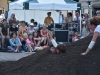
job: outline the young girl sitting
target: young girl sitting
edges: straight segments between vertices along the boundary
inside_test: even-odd
[[[52,46],[52,43],[50,37],[48,37],[48,46]],[[51,31],[51,35],[54,40],[56,40],[56,38],[53,31]]]
[[[48,35],[50,39],[53,46],[51,48],[50,46],[50,51],[53,53],[65,53],[66,49],[66,46],[63,44],[57,44],[57,42],[53,39],[51,31],[50,33],[49,31]]]
[[[10,50],[15,52],[19,52],[20,48],[22,45],[19,38],[17,38],[17,34],[18,33],[14,32],[12,33],[11,34],[11,39],[9,41],[11,46],[8,46],[8,50],[9,48]]]
[[[34,51],[34,40],[32,34],[29,34],[27,39],[26,40],[26,46],[27,46],[29,51],[31,52]]]
[[[37,47],[39,47],[41,42],[41,38],[37,32],[34,32],[33,35],[34,40],[36,48]]]

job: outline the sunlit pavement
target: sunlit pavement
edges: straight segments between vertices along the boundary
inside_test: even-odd
[[[34,52],[29,52],[25,53],[27,52],[19,53],[10,53],[4,52],[0,52],[0,61],[16,61],[24,57],[26,57],[30,55],[36,53]]]

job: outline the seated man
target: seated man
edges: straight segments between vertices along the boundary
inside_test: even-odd
[[[53,46],[50,48],[50,51],[53,53],[65,53],[66,49],[66,46],[63,44],[57,44],[56,42],[51,35],[51,32],[47,33],[49,34],[49,37]]]
[[[2,48],[4,48],[4,43],[7,45],[5,45],[6,47],[9,43],[9,40],[7,39],[11,38],[9,36],[9,26],[7,24],[7,20],[5,19],[3,19],[2,24],[0,27],[0,34],[2,38]]]

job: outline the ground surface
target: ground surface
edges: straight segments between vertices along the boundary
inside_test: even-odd
[[[33,53],[24,53],[26,52],[22,53],[12,53],[4,52],[0,52],[0,61],[16,61],[24,57],[31,55]]]
[[[1,62],[0,65],[0,75],[100,75],[100,36],[98,39],[95,45],[91,51],[85,56],[82,56],[81,53],[85,51],[87,48],[92,38],[93,37],[87,37],[74,43],[68,44],[66,46],[66,53],[62,54],[54,54],[50,52],[49,48],[47,48],[43,50],[29,56],[21,59],[15,62]]]

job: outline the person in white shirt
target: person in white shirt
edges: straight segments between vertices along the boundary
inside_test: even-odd
[[[77,22],[78,24],[78,32],[80,32],[80,20],[82,20],[82,16],[81,18],[79,12],[76,12],[76,15],[74,16],[73,21]]]
[[[54,38],[53,40],[52,33],[53,32],[49,31],[48,36],[51,41],[51,42],[53,46],[50,47],[50,51],[53,53],[65,53],[66,51],[66,45],[64,44],[57,44],[57,42],[55,40]]]
[[[100,18],[100,10],[97,10],[96,13],[98,18]]]
[[[33,34],[34,31],[35,33],[34,25],[35,24],[31,23],[29,28],[28,29],[28,34]]]
[[[90,29],[94,31],[93,37],[87,49],[84,53],[81,53],[81,55],[85,55],[92,49],[95,44],[96,40],[100,33],[100,17],[99,19],[96,15],[96,17],[94,17],[91,19],[90,20]]]
[[[83,18],[81,18],[79,13],[77,11],[76,14],[73,19],[73,21],[80,22],[80,20]]]
[[[63,12],[60,12],[59,19],[59,23],[63,23],[64,17],[62,13]]]

